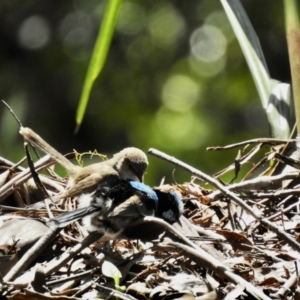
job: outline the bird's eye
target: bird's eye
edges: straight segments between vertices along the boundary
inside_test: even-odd
[[[130,170],[134,172],[135,170],[131,163],[129,161],[128,165]]]

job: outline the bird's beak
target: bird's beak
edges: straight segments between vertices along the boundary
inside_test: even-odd
[[[143,182],[144,180],[144,176],[142,175],[143,176],[138,177],[140,176],[137,176],[140,182]]]
[[[142,172],[139,172],[139,170],[135,168],[130,164],[129,163],[129,168],[134,175],[135,175],[136,179],[133,179],[137,181],[137,180],[141,182],[143,182],[143,180],[144,174],[141,175]]]
[[[177,221],[177,222],[182,228],[182,224],[180,219],[180,217]]]
[[[141,171],[140,173],[138,169],[137,171],[135,168],[132,168],[132,170],[134,174],[140,182],[143,182],[144,178],[144,174],[141,175]]]

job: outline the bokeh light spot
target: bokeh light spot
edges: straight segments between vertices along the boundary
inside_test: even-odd
[[[147,59],[151,54],[154,48],[152,39],[148,36],[143,36],[141,35],[136,38],[127,48],[126,54],[127,56],[128,62],[131,68],[134,69],[140,68],[144,68],[144,64],[143,61]]]
[[[164,104],[168,109],[179,112],[186,111],[190,110],[195,104],[199,98],[201,89],[199,83],[195,82],[192,78],[184,75],[174,75],[168,79],[163,88],[162,93],[162,100]]]
[[[133,35],[137,33],[144,28],[145,24],[146,16],[144,11],[142,7],[139,5],[135,3],[129,2],[125,2],[121,7],[119,16],[116,28],[119,31],[125,34]]]
[[[88,54],[87,51],[89,51],[93,44],[93,25],[90,16],[85,13],[81,11],[77,11],[69,14],[64,18],[60,26],[59,31],[64,46],[64,50],[66,53],[74,58],[81,59],[85,59]]]
[[[193,55],[188,58],[188,64],[190,68],[193,73],[199,76],[208,78],[211,77],[215,76],[222,71],[225,67],[227,59],[226,56],[222,56],[221,58],[217,60],[212,63],[208,63],[204,61],[196,59]]]
[[[221,30],[214,26],[210,25],[204,25],[194,31],[190,38],[190,42],[191,52],[194,57],[200,60],[208,63],[212,63],[224,56],[226,52],[227,45],[227,41],[224,35]]]
[[[197,116],[197,114],[192,111],[188,112],[180,113],[168,110],[167,108],[163,107],[158,112],[156,116],[155,133],[155,137],[156,141],[153,141],[154,145],[157,141],[158,142],[168,148],[168,145],[173,148],[176,148],[176,150],[189,149],[193,149],[197,148],[202,144],[206,137],[208,131],[204,122],[201,122]]]
[[[29,17],[23,21],[19,29],[18,36],[20,45],[27,49],[34,50],[40,49],[46,46],[50,39],[50,27],[46,19],[38,15],[34,15]]]
[[[180,38],[184,35],[186,27],[185,21],[179,12],[170,4],[160,7],[152,12],[149,18],[149,30],[153,38],[157,45],[164,48],[168,48],[172,45],[178,43]]]
[[[66,35],[64,42],[65,46],[74,48],[79,47],[80,47],[87,44],[89,40],[88,37],[90,32],[85,28],[81,28],[77,27],[79,28],[75,28]]]
[[[235,35],[231,25],[226,14],[223,10],[216,10],[209,14],[205,19],[205,24],[215,26],[220,29],[225,36],[226,36],[227,42],[228,43],[234,40],[235,39]]]

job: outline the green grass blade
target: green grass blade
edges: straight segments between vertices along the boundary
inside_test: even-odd
[[[94,82],[99,75],[102,70],[105,63],[111,42],[116,24],[119,10],[123,0],[109,0],[99,32],[93,51],[82,91],[79,104],[76,115],[76,127],[75,132],[77,132],[82,121],[85,113],[88,101],[91,91]]]
[[[269,73],[264,57],[258,38],[246,13],[240,1],[234,0],[221,0],[221,2],[234,31],[237,39],[240,45],[253,77],[256,86],[261,100],[264,108],[265,108],[268,102],[269,95],[270,91],[270,78]]]
[[[290,98],[290,93],[285,91],[291,88],[285,84],[280,84],[276,81],[271,79],[269,73],[259,40],[247,15],[240,1],[238,0],[220,0],[234,31],[248,65],[258,92],[262,105],[265,110],[270,127],[272,136],[279,138],[288,138],[293,125],[291,120],[290,107],[291,103]]]
[[[279,82],[275,80],[271,80],[272,88],[267,107],[266,108],[266,112],[268,117],[272,118],[271,134],[273,138],[289,138],[291,133],[291,129],[293,128],[295,121],[292,97],[291,88],[290,84]]]
[[[300,53],[299,55],[300,49],[300,7],[299,0],[283,0],[284,7],[285,21],[286,29],[286,33],[288,45],[289,56],[291,72],[292,76],[293,94],[295,105],[295,111],[297,123],[297,131],[299,136],[300,130]]]

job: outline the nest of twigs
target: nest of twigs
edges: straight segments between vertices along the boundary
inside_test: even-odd
[[[147,218],[129,228],[120,239],[113,241],[98,240],[97,233],[89,234],[79,221],[60,229],[47,226],[47,222],[51,216],[76,208],[76,200],[71,198],[54,205],[50,198],[63,191],[67,180],[59,177],[51,168],[46,176],[39,173],[55,163],[48,155],[31,164],[28,157],[17,164],[0,157],[0,198],[1,202],[0,233],[0,271],[1,277],[0,294],[8,299],[93,299],[100,298],[143,299],[299,299],[300,293],[298,283],[298,261],[300,257],[298,199],[299,190],[299,163],[281,154],[289,141],[269,139],[258,139],[230,146],[209,149],[214,150],[240,149],[232,165],[212,177],[188,165],[154,149],[150,149],[149,153],[188,171],[192,176],[191,182],[172,186],[182,194],[185,208],[179,223],[171,226],[153,218]],[[239,183],[235,182],[242,165],[251,162],[252,168]],[[233,181],[227,185],[217,178],[230,171],[234,171]],[[121,273],[120,283],[116,278],[116,269],[107,267],[107,262],[111,262]],[[283,169],[284,163],[292,166],[291,170]],[[257,152],[260,156],[259,162],[253,162]],[[257,175],[260,168],[264,168],[264,175]],[[20,166],[27,162],[29,168]]]

